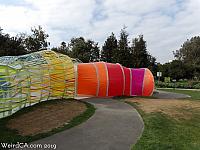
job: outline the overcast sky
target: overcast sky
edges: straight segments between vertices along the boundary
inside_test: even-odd
[[[121,28],[126,24],[130,40],[140,34],[143,34],[147,44],[148,51],[157,58],[157,61],[163,63],[173,59],[173,55],[172,51],[178,49],[185,40],[200,33],[200,0],[0,0],[0,27],[3,28],[5,33],[10,33],[11,35],[15,35],[20,32],[30,32],[30,28],[36,26],[41,25],[45,31],[49,34],[50,38],[51,46],[59,46],[62,40],[68,42],[73,37],[83,36],[87,38],[94,40],[102,45],[108,35],[109,36],[113,31],[119,39],[119,33]]]

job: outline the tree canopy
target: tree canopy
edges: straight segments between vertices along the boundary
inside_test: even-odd
[[[51,48],[53,50],[70,56],[71,57],[76,58],[86,63],[89,62],[99,61],[103,61],[113,63],[119,63],[124,66],[129,67],[136,67],[140,68],[143,67],[147,67],[151,69],[155,75],[156,69],[156,59],[148,53],[147,48],[146,42],[143,37],[143,34],[136,38],[133,38],[132,43],[129,41],[129,35],[127,31],[125,26],[120,32],[119,39],[117,39],[113,32],[107,37],[101,49],[99,48],[98,43],[90,39],[86,39],[83,37],[75,37],[71,39],[69,43],[62,41],[59,46]],[[24,33],[19,34],[15,37],[10,37],[10,35],[2,33],[2,29],[0,29],[0,52],[1,56],[8,55],[20,55],[42,50],[47,48],[51,44],[47,40],[49,36],[42,28],[40,25],[36,28],[31,28],[31,34],[28,35]]]
[[[118,43],[116,42],[118,42],[114,34],[115,33],[111,33],[111,35],[107,38],[102,47],[101,56],[101,60],[103,61],[112,63],[117,61],[116,59],[117,55],[116,57],[116,52],[118,47]]]
[[[195,36],[191,38],[184,42],[180,49],[177,50],[173,52],[176,59],[181,61],[184,65],[189,67],[191,72],[192,70],[193,72],[193,76],[190,77],[200,77],[200,36]]]
[[[49,35],[44,32],[46,31],[43,31],[41,26],[37,27],[39,28],[33,28],[31,29],[32,33],[31,35],[28,35],[24,33],[19,34],[16,36],[12,37],[8,34],[3,33],[3,29],[0,28],[0,56],[13,56],[22,55],[33,52],[38,51],[44,49],[46,49],[50,44],[47,40],[48,36]]]
[[[61,53],[67,55],[71,55],[69,53],[69,49],[66,43],[67,42],[62,41],[60,45],[61,46],[51,48],[51,50]]]
[[[31,28],[32,35],[31,33],[31,35],[21,34],[21,36],[23,40],[23,44],[25,48],[28,53],[33,52],[34,52],[45,49],[50,45],[50,42],[47,41],[47,39],[49,36],[49,35],[45,33],[45,32],[40,25],[39,27],[38,25],[38,28]]]
[[[118,39],[113,32],[107,37],[100,50],[100,48],[98,43],[90,39],[86,39],[83,37],[75,37],[71,39],[69,43],[62,41],[59,46],[51,48],[53,50],[70,56],[71,57],[76,58],[86,63],[89,62],[99,61],[103,61],[113,63],[119,63],[125,67],[138,68],[149,68],[155,76],[158,71],[163,72],[163,77],[170,77],[174,79],[185,79],[200,78],[200,36],[195,36],[189,39],[182,44],[180,49],[173,51],[175,59],[171,62],[163,64],[163,65],[156,62],[156,58],[148,52],[147,43],[145,40],[143,34],[136,37],[130,38],[128,32],[126,31],[126,27],[121,29]],[[31,28],[31,34],[22,33],[15,36],[11,36],[8,34],[4,33],[2,28],[0,26],[0,56],[6,56],[8,55],[13,56],[22,55],[33,52],[42,50],[47,49],[50,44],[48,40],[49,35],[45,32],[41,26]]]
[[[0,56],[9,56],[7,55],[13,56],[26,54],[26,51],[22,44],[22,39],[19,37],[12,37],[8,34],[4,34],[3,31],[4,30],[0,28]]]
[[[148,67],[150,64],[150,60],[151,62],[149,55],[147,51],[146,45],[146,41],[143,39],[143,35],[139,35],[139,37],[138,38],[134,38],[132,42],[132,63],[133,67],[137,68],[144,67]]]
[[[103,47],[102,45],[101,60],[103,61],[115,63],[119,63],[127,67],[133,67],[137,68],[146,67],[150,68],[155,74],[156,72],[156,58],[152,56],[148,53],[147,48],[146,42],[143,37],[143,35],[139,35],[139,37],[133,39],[131,45],[130,47],[130,45],[129,36],[126,30],[126,28],[122,28],[124,29],[121,29],[119,40],[117,40],[113,32],[109,37],[108,37],[104,43]]]
[[[196,37],[192,37],[191,39],[184,42],[180,49],[175,51],[174,54],[175,58],[176,58],[186,63],[192,64],[195,65],[200,65],[200,37],[198,36],[194,36]]]
[[[95,42],[91,40],[86,40],[82,37],[78,37],[80,38],[72,38],[70,42],[68,48],[69,46],[69,53],[71,57],[76,58],[77,58],[83,62],[90,62],[99,61],[99,56],[100,58],[99,54],[100,50],[99,51],[98,43]]]
[[[121,28],[120,37],[118,42],[118,46],[117,51],[116,50],[114,57],[115,55],[114,59],[116,63],[117,62],[124,66],[129,67],[130,67],[131,63],[131,59],[130,50],[128,36],[129,36],[127,32],[125,26],[122,30]]]

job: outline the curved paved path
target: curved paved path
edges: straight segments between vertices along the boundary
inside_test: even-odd
[[[58,133],[46,138],[33,142],[34,143],[44,143],[42,144],[48,143],[57,145],[57,150],[116,150],[129,150],[132,144],[135,144],[137,140],[141,135],[144,127],[143,122],[140,116],[136,110],[131,106],[125,103],[116,100],[105,98],[107,99],[101,98],[89,98],[83,100],[93,104],[97,108],[95,114],[88,120],[80,125],[65,131]]]
[[[156,90],[153,95],[155,97],[161,99],[177,99],[186,98],[190,98],[190,96],[185,94],[176,93],[163,91],[159,90]]]

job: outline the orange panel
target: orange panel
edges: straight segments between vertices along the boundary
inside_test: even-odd
[[[154,78],[150,70],[149,69],[145,69],[145,72],[143,86],[143,96],[151,96],[153,92],[154,88]]]
[[[90,63],[80,63],[82,64],[78,64],[77,69],[78,78],[77,87],[77,93],[80,97],[80,95],[89,96],[96,96],[98,84],[96,68],[95,68],[94,64]]]
[[[99,85],[99,91],[98,96],[106,96],[107,90],[107,83],[108,85],[107,81],[108,83],[107,74],[106,66],[104,62],[98,62],[100,63],[95,63],[96,66],[98,70]]]

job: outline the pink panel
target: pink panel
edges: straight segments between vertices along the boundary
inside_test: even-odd
[[[132,75],[132,89],[131,94],[134,96],[142,96],[142,92],[143,84],[145,69],[131,69]]]

